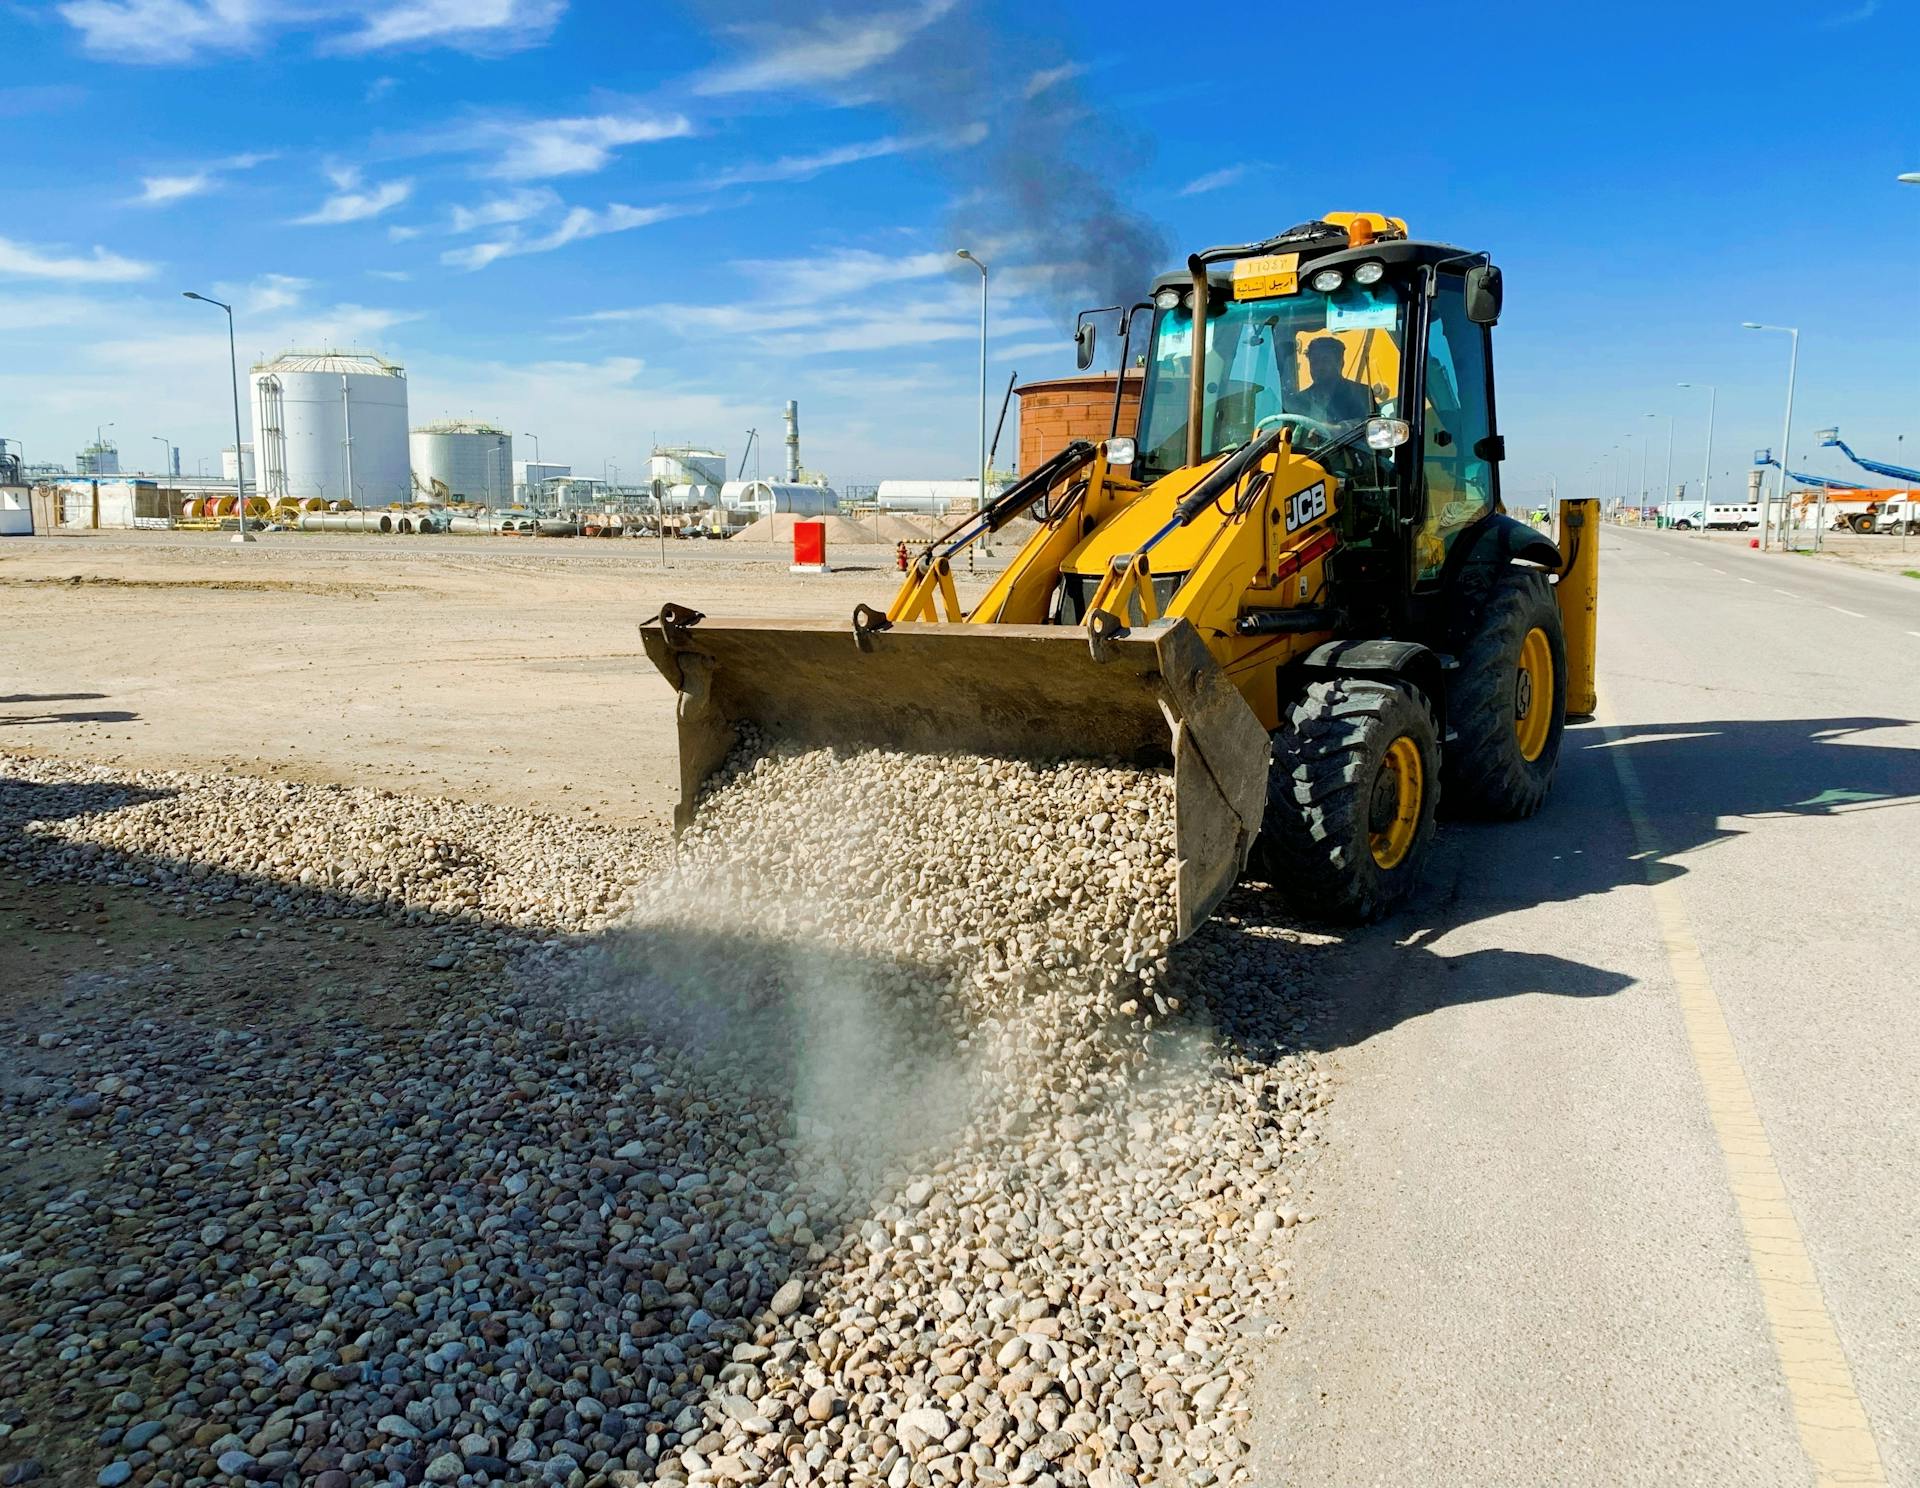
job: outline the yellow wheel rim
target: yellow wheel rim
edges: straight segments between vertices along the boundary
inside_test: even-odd
[[[1412,738],[1402,734],[1390,744],[1375,779],[1370,806],[1370,851],[1378,868],[1392,870],[1404,860],[1414,844],[1424,804],[1424,768],[1419,747]]]
[[[1553,714],[1554,676],[1551,649],[1545,632],[1537,627],[1528,631],[1522,643],[1516,677],[1514,728],[1520,754],[1528,763],[1537,760],[1546,746]]]

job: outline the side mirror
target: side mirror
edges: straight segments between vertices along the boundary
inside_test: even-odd
[[[1469,321],[1474,324],[1489,326],[1496,324],[1501,314],[1503,293],[1501,269],[1487,263],[1469,269],[1465,275],[1464,290],[1465,307]]]
[[[1078,368],[1084,371],[1092,365],[1095,353],[1096,327],[1092,322],[1083,322],[1075,329],[1074,338],[1076,346],[1076,360]]]

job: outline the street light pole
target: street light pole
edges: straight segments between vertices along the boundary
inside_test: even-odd
[[[1674,429],[1675,419],[1670,411],[1667,417],[1669,425],[1669,437],[1662,500],[1663,509],[1673,496],[1672,470],[1674,447]]]
[[[1639,494],[1640,504],[1643,510],[1647,507],[1650,493],[1650,430],[1641,430],[1642,450],[1641,484]],[[1650,412],[1644,416],[1649,420],[1657,419],[1658,414]],[[1662,508],[1657,506],[1656,513]],[[1656,514],[1656,526],[1659,520]]]
[[[1703,534],[1707,531],[1715,410],[1717,402],[1717,385],[1697,385],[1682,381],[1678,386],[1684,388],[1706,387],[1710,394],[1709,410],[1706,439],[1706,450],[1703,472],[1701,503],[1701,530]]]
[[[980,270],[981,282],[979,364],[978,493],[976,511],[984,510],[986,503],[987,469],[987,347],[989,270],[985,263],[964,248],[957,251],[957,256],[974,264]]]
[[[213,305],[225,311],[229,322],[230,364],[235,434],[237,504],[239,527],[233,542],[244,544],[255,540],[246,528],[246,503],[247,499],[244,464],[244,454],[237,374],[237,357],[232,309],[230,305],[193,292],[183,292],[184,297]]]
[[[1791,340],[1790,365],[1778,467],[1779,474],[1777,483],[1782,531],[1780,535],[1781,546],[1785,546],[1784,526],[1787,507],[1787,467],[1792,414],[1797,368],[1797,353],[1799,329],[1745,321],[1742,328],[1765,331],[1776,331],[1789,334]],[[1763,551],[1768,547],[1769,515],[1763,501],[1761,532],[1761,544]]]

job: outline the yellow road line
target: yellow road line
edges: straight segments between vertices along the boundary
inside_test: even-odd
[[[1660,847],[1630,748],[1609,747],[1640,852],[1690,1045],[1712,1124],[1717,1134],[1803,1448],[1821,1485],[1883,1485],[1887,1481],[1871,1428],[1793,1212],[1720,1002],[1691,929],[1677,879],[1658,876]],[[1611,723],[1601,724],[1610,746],[1619,745],[1622,736]]]

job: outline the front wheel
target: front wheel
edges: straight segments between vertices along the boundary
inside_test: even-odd
[[[1267,810],[1254,852],[1254,866],[1293,910],[1315,920],[1354,925],[1377,919],[1401,902],[1417,883],[1432,839],[1439,788],[1439,747],[1433,716],[1425,700],[1407,687],[1368,678],[1340,677],[1311,683],[1274,735]]]
[[[1566,660],[1560,613],[1545,572],[1511,567],[1496,581],[1475,635],[1467,646],[1449,696],[1448,716],[1455,733],[1445,752],[1446,781],[1453,804],[1481,815],[1513,819],[1531,816],[1545,800],[1555,774],[1566,709]]]

